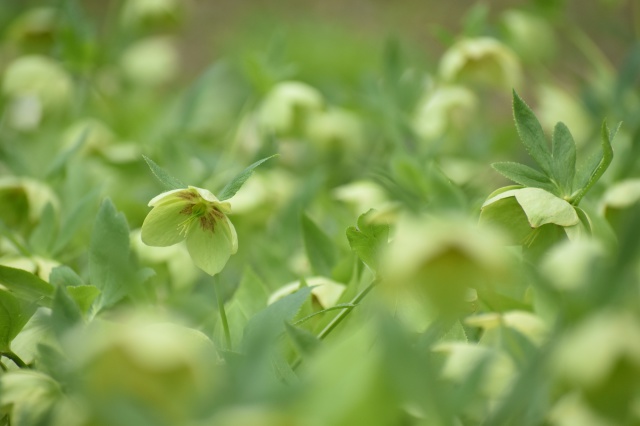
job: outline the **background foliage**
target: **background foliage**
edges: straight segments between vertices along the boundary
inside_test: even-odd
[[[0,425],[640,425],[640,163],[640,7],[636,1],[604,0],[590,2],[547,0],[512,2],[258,2],[150,0],[3,2],[0,13]],[[220,274],[212,278],[195,267],[184,245],[148,247],[139,238],[150,200],[168,188],[191,185],[229,196],[239,247]],[[259,166],[241,189],[227,183],[250,164],[274,154],[280,154]],[[231,334],[227,340],[219,317],[224,304]],[[610,141],[615,156],[606,170]]]

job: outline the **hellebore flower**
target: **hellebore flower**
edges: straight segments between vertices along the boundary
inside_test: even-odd
[[[190,186],[188,188],[172,190],[161,194],[151,200],[148,205],[154,207],[144,220],[141,231],[141,239],[146,245],[164,247],[173,245],[185,239],[188,251],[195,265],[210,275],[214,275],[221,271],[231,255],[237,252],[237,235],[233,225],[226,215],[231,212],[230,202],[221,201],[208,190]]]

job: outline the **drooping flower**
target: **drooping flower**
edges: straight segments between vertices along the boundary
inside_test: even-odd
[[[188,188],[172,190],[161,194],[151,200],[149,206],[154,207],[144,220],[141,231],[141,239],[146,245],[164,247],[174,245],[185,239],[189,254],[196,265],[210,275],[214,275],[221,271],[231,255],[237,252],[237,235],[233,225],[226,215],[232,212],[230,202],[220,200],[208,190],[190,186]]]

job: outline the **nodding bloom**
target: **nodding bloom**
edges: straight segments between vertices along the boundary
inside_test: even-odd
[[[141,239],[146,245],[164,247],[173,245],[185,239],[188,251],[195,265],[210,275],[214,275],[221,271],[231,255],[237,252],[237,235],[233,225],[226,215],[231,213],[231,204],[226,201],[221,201],[208,190],[190,186],[184,189],[177,189],[162,193],[151,200],[148,205],[154,207],[144,220],[141,231]]]

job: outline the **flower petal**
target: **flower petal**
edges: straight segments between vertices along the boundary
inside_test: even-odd
[[[186,237],[180,233],[180,225],[190,216],[181,212],[189,205],[189,201],[178,199],[174,201],[168,201],[155,206],[144,220],[141,231],[141,239],[147,245],[151,246],[166,247],[177,243],[181,241]]]
[[[192,226],[186,238],[187,244],[187,248],[196,266],[203,270],[208,274],[213,276],[222,270],[229,258],[237,249],[237,239],[234,228],[229,220],[225,218],[227,220],[220,220],[216,222],[213,230],[202,228],[196,220]]]
[[[183,191],[188,191],[188,189],[181,188],[183,189],[176,189],[164,192],[158,195],[149,201],[148,206],[152,207],[167,202],[180,199],[176,194]]]

